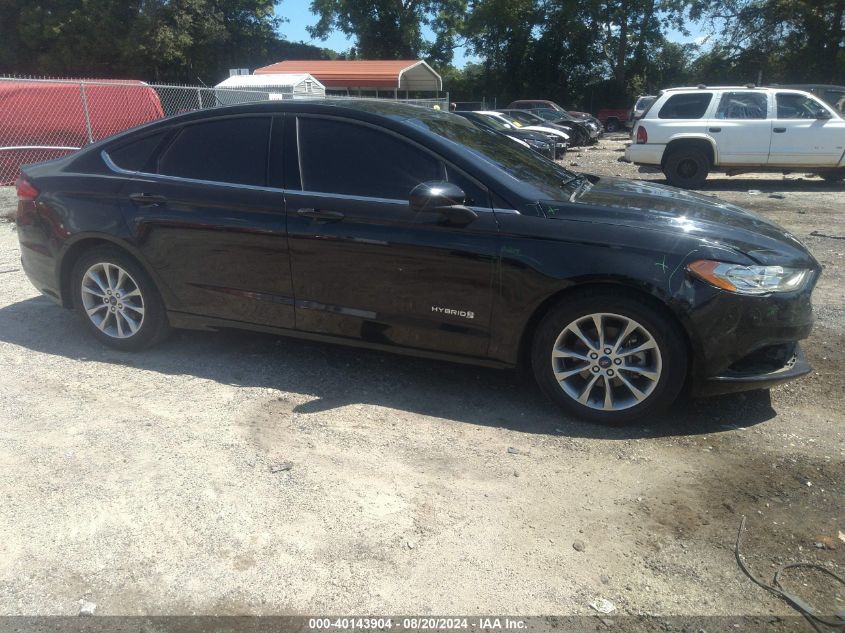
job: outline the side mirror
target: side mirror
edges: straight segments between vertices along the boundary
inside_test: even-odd
[[[458,224],[466,224],[478,218],[478,213],[465,206],[466,197],[464,191],[453,183],[442,181],[420,183],[412,190],[409,197],[409,205],[411,210],[416,213],[426,212],[439,214],[444,217],[447,223]]]
[[[820,110],[822,111],[819,111],[816,117],[817,120],[828,120],[832,118],[831,114],[824,110]]]

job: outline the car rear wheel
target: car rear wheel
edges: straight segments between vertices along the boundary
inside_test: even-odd
[[[656,413],[666,408],[675,400],[685,381],[687,357],[685,343],[676,325],[658,311],[628,297],[599,294],[583,296],[563,302],[549,312],[539,324],[532,346],[532,366],[535,377],[543,392],[566,411],[578,417],[605,424],[625,424],[643,416]]]
[[[82,255],[74,266],[72,278],[75,308],[86,327],[100,342],[113,348],[129,351],[147,348],[162,340],[169,331],[164,305],[156,288],[146,272],[130,257],[122,251],[108,247],[91,250]]]
[[[707,178],[710,167],[709,159],[701,150],[694,148],[680,148],[673,151],[665,161],[663,171],[670,185],[681,188],[692,189],[701,187]]]
[[[612,133],[617,131],[621,128],[618,120],[614,119],[608,119],[605,124],[605,128],[608,133]]]

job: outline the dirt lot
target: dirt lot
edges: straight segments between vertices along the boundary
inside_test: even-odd
[[[668,415],[629,429],[606,429],[560,416],[521,375],[251,334],[178,333],[154,351],[126,355],[99,346],[86,336],[74,316],[37,295],[19,268],[17,237],[11,224],[0,224],[0,496],[0,614],[78,614],[81,600],[96,603],[96,614],[283,613],[591,614],[590,602],[607,598],[620,613],[646,623],[652,615],[758,615],[768,622],[795,612],[744,578],[732,554],[740,516],[749,517],[744,549],[751,567],[769,581],[776,564],[811,561],[845,574],[845,232],[845,189],[814,178],[780,175],[709,180],[705,191],[755,210],[789,229],[807,244],[825,268],[815,296],[817,326],[805,349],[816,371],[801,381],[775,390],[680,404]],[[578,171],[659,179],[618,161],[625,141],[620,137],[566,156]],[[832,611],[845,611],[845,592],[816,577],[793,577],[791,587]],[[787,630],[812,630],[794,619]]]

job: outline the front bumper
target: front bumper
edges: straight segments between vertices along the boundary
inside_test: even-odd
[[[727,371],[722,375],[711,377],[699,382],[693,389],[693,394],[697,396],[708,396],[752,390],[767,389],[800,377],[809,374],[812,370],[799,344],[795,342],[793,352],[781,367],[767,370],[749,371]]]

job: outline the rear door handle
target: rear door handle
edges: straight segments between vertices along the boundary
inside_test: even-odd
[[[777,127],[773,128],[773,130],[774,133],[784,133],[786,132],[786,128],[784,127]]]
[[[708,130],[712,133],[717,133],[721,132],[722,127],[712,127]]]
[[[157,206],[165,204],[168,200],[164,196],[146,193],[132,193],[128,195],[130,199],[134,204],[141,206]]]
[[[308,208],[301,208],[297,210],[297,215],[325,222],[334,222],[343,220],[345,216],[342,212],[322,209]]]

